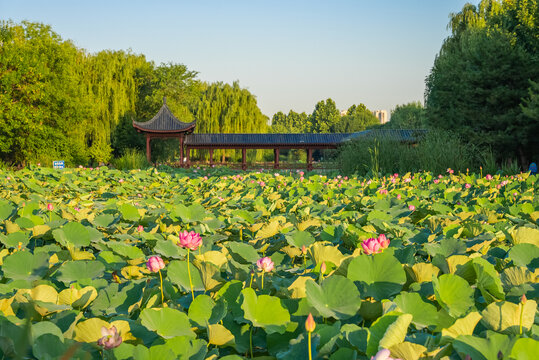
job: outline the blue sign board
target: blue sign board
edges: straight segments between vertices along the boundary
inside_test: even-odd
[[[60,161],[53,161],[53,168],[58,169],[64,169],[65,165],[64,166],[64,161],[62,160]]]

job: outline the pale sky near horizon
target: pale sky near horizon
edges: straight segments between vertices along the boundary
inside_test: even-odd
[[[354,0],[287,0],[260,1],[252,0],[173,1],[169,0],[95,0],[89,1],[61,0],[0,0],[0,19],[18,22],[26,20],[48,24],[64,39],[71,39],[75,45],[92,53],[107,49],[132,51],[158,63],[180,63],[199,73],[198,78],[207,82],[221,81],[231,83],[236,80],[256,96],[261,111],[270,118],[278,111],[312,112],[317,101],[332,98],[340,109],[346,109],[353,104],[363,103],[371,110],[384,109],[389,111],[399,104],[423,100],[425,81],[443,41],[449,34],[447,27],[450,12],[459,12],[467,1],[477,4],[478,0],[380,0],[374,1]]]

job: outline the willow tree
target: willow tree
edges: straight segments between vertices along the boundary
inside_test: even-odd
[[[262,113],[257,104],[256,97],[246,89],[241,88],[238,82],[235,82],[231,85],[220,82],[209,84],[204,84],[199,100],[195,102],[192,107],[192,112],[197,121],[195,132],[200,133],[261,133],[269,131],[268,118]],[[233,151],[228,151],[225,155],[231,155]],[[220,155],[225,156],[224,150]]]

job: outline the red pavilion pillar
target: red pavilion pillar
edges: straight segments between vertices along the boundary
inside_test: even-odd
[[[312,157],[313,149],[309,148],[307,150],[307,169],[308,171],[312,171],[313,169],[313,161]]]
[[[151,139],[149,134],[146,134],[146,153],[147,161],[150,162],[151,162],[151,154],[150,139]]]
[[[182,133],[180,136],[180,167],[183,167],[184,165],[184,136]]]
[[[280,150],[281,149],[278,148],[274,149],[274,169],[279,169],[280,165],[279,164]]]

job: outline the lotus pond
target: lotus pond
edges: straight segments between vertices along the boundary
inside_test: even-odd
[[[513,177],[422,173],[398,175],[376,179],[282,172],[236,173],[223,169],[120,171],[105,168],[60,170],[31,168],[15,172],[0,171],[0,350],[4,358],[94,359],[307,359],[310,338],[313,359],[369,359],[386,348],[394,359],[534,359],[539,353],[539,320],[537,316],[539,245],[539,177],[520,174]]]

